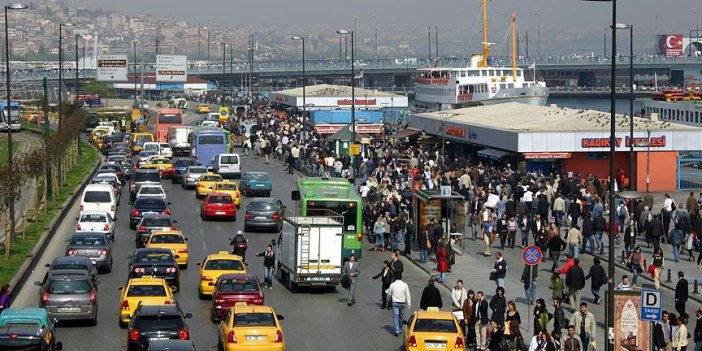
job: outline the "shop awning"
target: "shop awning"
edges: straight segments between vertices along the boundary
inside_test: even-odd
[[[418,129],[412,128],[407,128],[405,129],[397,132],[390,136],[388,137],[390,138],[397,139],[401,139],[413,136],[421,133],[423,131]]]
[[[478,151],[478,156],[479,156],[495,160],[499,160],[503,157],[511,153],[510,152],[489,148],[487,148],[482,150]]]

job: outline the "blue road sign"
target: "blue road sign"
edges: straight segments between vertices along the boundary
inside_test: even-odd
[[[525,264],[532,266],[540,263],[543,258],[543,254],[540,248],[536,246],[527,246],[522,253],[522,258]]]
[[[661,290],[642,289],[641,296],[641,321],[657,321],[661,320],[662,314],[662,294]]]

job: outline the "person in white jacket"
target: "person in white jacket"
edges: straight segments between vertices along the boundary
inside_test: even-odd
[[[463,281],[460,279],[456,281],[456,285],[451,293],[452,303],[452,311],[458,311],[462,310],[463,303],[467,297],[467,293],[463,285]]]

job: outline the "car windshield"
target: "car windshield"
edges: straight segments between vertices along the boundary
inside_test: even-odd
[[[234,315],[234,326],[240,326],[238,327],[249,326],[276,326],[274,317],[272,313],[238,313]]]
[[[218,259],[214,259],[206,262],[204,269],[207,270],[244,270],[244,267],[241,261],[237,260]]]
[[[111,202],[111,193],[106,191],[86,191],[84,195],[83,201],[85,202],[92,203],[107,203]]]
[[[142,194],[163,194],[164,192],[162,188],[158,187],[141,187],[139,193]]]
[[[188,170],[189,173],[199,174],[208,172],[206,171],[208,170],[204,167],[189,167]]]
[[[166,297],[166,291],[163,285],[133,285],[129,287],[127,292],[127,296],[131,297],[136,296],[161,296]]]
[[[195,162],[192,160],[184,160],[180,159],[182,160],[177,160],[174,164],[175,166],[180,167],[185,167],[193,165],[195,165]]]
[[[198,144],[203,145],[209,145],[224,144],[224,136],[222,135],[200,135],[198,139]],[[203,126],[207,124],[203,122]]]
[[[85,214],[80,218],[80,222],[85,223],[102,223],[107,222],[107,217],[103,214]]]
[[[173,257],[170,253],[155,253],[151,252],[149,253],[145,253],[137,254],[134,261],[137,263],[166,264],[175,262]]]
[[[103,237],[97,236],[84,236],[76,236],[72,238],[70,242],[70,246],[75,247],[88,247],[101,246],[105,246],[105,239],[103,235]]]
[[[170,315],[160,314],[158,315],[137,315],[132,324],[132,328],[141,331],[177,331],[186,327],[182,317],[177,315]]]
[[[160,243],[171,244],[180,244],[185,243],[185,242],[184,238],[180,235],[170,234],[164,234],[162,235],[155,235],[151,237],[150,243],[156,244]]]
[[[250,180],[255,181],[270,181],[270,178],[268,174],[258,173],[248,175],[250,176]]]
[[[218,195],[211,195],[209,198],[209,203],[211,203],[232,204],[233,202],[232,198],[230,196]]]
[[[159,209],[161,210],[166,208],[167,206],[165,202],[159,198],[139,198],[134,202],[134,207],[140,209]]]
[[[47,290],[51,294],[84,294],[90,292],[90,285],[88,281],[84,280],[52,280]]]
[[[157,152],[155,151],[141,151],[139,155],[140,158],[144,158],[152,156],[157,154]],[[154,145],[152,146],[158,148],[158,146]],[[150,146],[145,147],[148,149],[149,147]]]
[[[170,164],[170,160],[166,159],[152,159],[150,162],[153,164]]]
[[[88,270],[88,266],[87,265],[83,265],[76,263],[73,263],[69,264],[57,264],[52,266],[51,269],[55,271],[62,270],[76,270],[74,269],[83,270]]]
[[[415,323],[414,328],[414,332],[429,332],[452,333],[458,333],[454,320],[444,319],[418,319]]]
[[[167,217],[144,217],[142,222],[141,225],[151,227],[169,227],[173,224],[171,218]]]
[[[220,162],[223,164],[236,164],[240,161],[238,161],[238,156],[231,155],[229,156],[221,156],[221,158]]]
[[[148,153],[155,154],[150,151],[158,151],[160,148],[158,144],[149,144],[144,146],[144,151],[141,152],[140,155],[145,155]]]
[[[199,178],[200,181],[222,181],[222,180],[221,176],[211,175],[204,175]]]
[[[218,290],[224,292],[255,292],[259,291],[257,282],[252,279],[222,279]]]
[[[224,183],[222,184],[218,184],[216,187],[216,189],[227,190],[237,190],[237,188],[236,184],[230,183]]]
[[[134,182],[156,182],[156,183],[160,182],[160,176],[158,172],[137,172],[134,176]]]
[[[248,208],[249,210],[260,211],[273,211],[274,207],[272,203],[266,202],[257,201],[253,201],[249,203]]]

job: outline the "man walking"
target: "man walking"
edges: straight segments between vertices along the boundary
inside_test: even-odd
[[[695,342],[695,346],[694,351],[702,351],[702,307],[699,307],[696,313],[696,323],[695,328],[693,334],[693,341]]]
[[[483,292],[479,291],[476,295],[476,300],[473,311],[473,316],[475,320],[476,348],[476,350],[486,351],[486,336],[488,324],[488,303],[485,299]]]
[[[678,315],[686,319],[689,317],[685,310],[685,306],[687,301],[689,297],[688,282],[684,277],[684,272],[680,271],[678,273],[679,280],[676,285],[675,292],[675,308],[678,313]]]
[[[349,261],[346,262],[342,270],[342,276],[347,275],[349,279],[349,285],[347,301],[347,305],[350,306],[356,303],[355,296],[355,289],[357,281],[357,278],[360,273],[360,264],[355,261],[355,255],[351,254],[349,257]]]
[[[501,252],[497,252],[495,257],[497,258],[492,271],[492,274],[494,274],[497,287],[504,287],[504,280],[506,275],[507,265],[506,261],[503,257]]]
[[[581,291],[585,284],[585,277],[583,269],[579,265],[579,259],[574,257],[574,264],[568,271],[565,282],[570,292],[570,301],[573,311],[580,303],[581,295]],[[585,342],[584,338],[582,342]]]
[[[393,278],[393,281],[402,278],[403,268],[403,264],[399,259],[399,251],[394,251],[391,255],[391,260],[390,265]]]
[[[574,325],[569,325],[567,331],[567,335],[563,339],[561,343],[561,351],[583,351],[583,345],[580,337],[576,334],[576,330]]]
[[[257,256],[265,258],[263,264],[264,266],[264,284],[270,289],[272,289],[272,272],[274,268],[275,260],[275,255],[272,249],[272,245],[270,243],[266,248],[265,252],[258,253]]]
[[[658,351],[672,351],[671,335],[672,337],[672,329],[668,321],[669,314],[668,311],[663,311],[661,320],[657,322],[654,328],[653,335],[653,339],[654,345]]]
[[[427,310],[431,307],[443,308],[443,303],[440,291],[434,286],[435,280],[433,277],[429,277],[428,284],[424,289],[421,296],[420,303],[420,310]]]
[[[402,331],[402,322],[404,319],[405,310],[411,308],[411,297],[408,285],[401,279],[396,279],[385,292],[389,297],[392,302],[393,326],[393,335],[398,336]]]
[[[600,289],[603,285],[607,283],[608,279],[605,269],[601,265],[601,260],[596,256],[593,260],[594,264],[590,268],[588,274],[584,279],[591,279],[591,291],[593,295],[593,303],[597,305],[601,302]]]
[[[582,235],[577,224],[574,221],[571,226],[570,230],[569,230],[567,235],[566,240],[569,246],[569,252],[574,258],[578,258],[579,253],[579,249],[582,241]]]
[[[580,305],[580,311],[572,314],[571,323],[574,327],[574,330],[579,332],[579,336],[583,346],[582,351],[588,351],[589,346],[591,340],[596,340],[596,324],[594,316],[590,311],[589,313],[587,303],[583,302]]]

